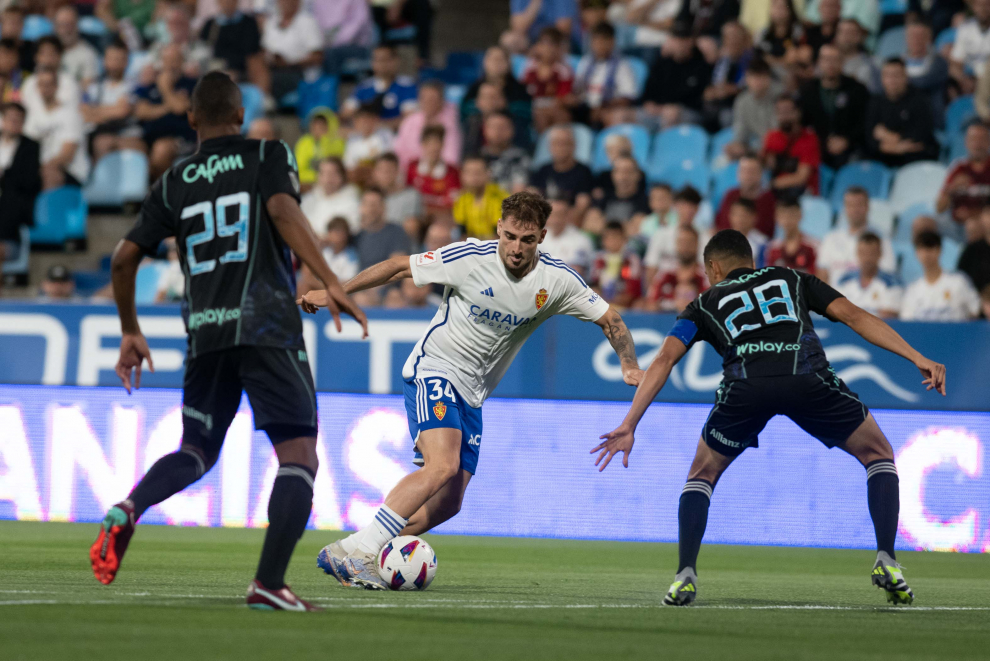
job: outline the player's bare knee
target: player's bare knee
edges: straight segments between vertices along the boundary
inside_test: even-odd
[[[445,484],[455,477],[458,473],[460,469],[459,465],[460,461],[459,455],[451,457],[443,456],[433,458],[424,464],[424,469],[429,470],[431,474],[439,485]]]

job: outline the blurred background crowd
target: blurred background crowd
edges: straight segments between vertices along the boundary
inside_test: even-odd
[[[227,70],[242,86],[248,137],[285,140],[295,151],[303,187],[302,205],[333,269],[342,280],[389,256],[433,249],[467,237],[493,239],[503,198],[528,188],[546,195],[553,207],[542,249],[569,264],[613,305],[649,311],[679,311],[708,286],[700,255],[710,233],[730,226],[749,236],[759,266],[781,265],[814,273],[878,316],[914,320],[973,320],[990,312],[990,0],[275,0],[0,0],[0,240],[6,297],[78,301],[108,296],[108,252],[127,229],[150,182],[197,148],[185,115],[196,79],[209,70]],[[181,301],[184,285],[175,246],[163,246],[161,256],[142,265],[137,288],[140,303]],[[440,292],[406,283],[363,294],[362,304],[400,308],[436,306]],[[299,272],[300,291],[317,286],[310,273]]]

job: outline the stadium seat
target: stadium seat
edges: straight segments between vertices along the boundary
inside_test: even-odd
[[[976,117],[976,113],[974,101],[972,95],[956,98],[945,110],[945,124],[944,133],[942,139],[942,144],[948,144],[954,135],[962,133],[964,126],[970,121]]]
[[[301,122],[305,122],[312,110],[318,107],[325,107],[336,112],[338,107],[337,93],[340,79],[336,76],[325,75],[312,82],[302,81],[297,88],[298,98],[296,105],[296,112]]]
[[[684,158],[678,161],[670,161],[658,169],[651,168],[648,172],[648,178],[651,183],[665,183],[670,185],[675,191],[687,185],[691,185],[706,197],[710,186],[710,175],[706,162],[702,160]]]
[[[913,204],[897,214],[898,218],[895,232],[893,238],[895,242],[911,243],[911,225],[917,217],[924,215],[935,216],[934,201],[925,201]]]
[[[843,166],[836,174],[830,194],[830,200],[834,211],[839,212],[842,207],[844,194],[847,188],[857,185],[866,189],[871,198],[887,198],[890,185],[891,174],[889,169],[882,164],[874,161],[861,161]]]
[[[828,198],[831,192],[835,176],[835,170],[828,166],[823,164],[819,165],[819,195],[824,198]]]
[[[85,238],[85,222],[86,208],[79,187],[64,186],[39,194],[35,206],[35,221],[30,233],[31,243],[35,245],[58,246],[63,245],[68,238]],[[68,237],[70,228],[76,236]],[[80,236],[80,224],[83,228]]]
[[[692,224],[694,228],[700,231],[709,231],[714,225],[714,221],[715,211],[711,203],[707,199],[703,199],[699,207]]]
[[[242,129],[242,133],[247,133],[252,122],[256,119],[264,115],[263,100],[263,94],[258,86],[248,83],[238,84],[242,94],[242,104],[245,111]]]
[[[709,166],[714,171],[727,166],[730,162],[724,155],[724,148],[733,141],[735,137],[732,127],[728,127],[721,130],[711,137],[709,149]]]
[[[917,258],[911,243],[909,242],[898,241],[893,244],[894,251],[896,255],[899,266],[899,273],[902,281],[905,286],[916,280],[922,276],[923,270]]]
[[[81,34],[93,37],[102,38],[108,36],[109,32],[102,20],[94,16],[80,16],[78,23],[78,27]]]
[[[965,144],[965,133],[958,133],[953,136],[946,138],[948,143],[942,153],[942,162],[950,166],[957,160],[967,156],[967,152]]]
[[[882,15],[902,15],[907,12],[908,4],[907,0],[881,0],[879,4],[880,11]]]
[[[882,62],[889,58],[897,56],[902,56],[906,48],[905,33],[906,31],[904,26],[897,26],[889,29],[882,33],[879,38],[874,52],[874,56],[878,61]]]
[[[963,249],[962,245],[957,241],[943,237],[942,247],[942,251],[940,259],[940,265],[944,271],[956,271],[961,253]]]
[[[652,180],[662,181],[671,174],[663,174],[680,165],[687,164],[696,174],[691,176],[697,177],[698,166],[702,165],[707,177],[708,135],[702,128],[692,125],[684,125],[661,131],[655,138],[647,170]],[[697,189],[704,194],[707,189],[707,185]]]
[[[481,73],[484,51],[454,51],[447,54],[446,65],[446,69],[450,78],[458,84],[468,86],[477,80]]]
[[[18,253],[16,258],[4,261],[0,266],[3,276],[26,277],[29,271],[29,265],[31,241],[31,229],[26,225],[22,225],[20,229],[20,237]]]
[[[66,218],[65,237],[67,241],[85,241],[87,237],[88,206],[85,200],[82,188],[74,186],[67,186],[55,190],[65,192],[61,195],[65,196],[60,200],[65,207]]]
[[[899,214],[915,203],[936,200],[940,192],[947,172],[946,165],[931,161],[925,161],[909,164],[899,169],[894,178],[889,197],[894,212]]]
[[[467,86],[462,84],[450,84],[445,86],[445,97],[446,101],[453,104],[459,108],[467,92]]]
[[[570,124],[575,140],[575,156],[576,160],[586,165],[590,165],[592,158],[592,152],[595,136],[593,131],[587,126],[583,124]],[[551,161],[551,156],[549,150],[549,137],[550,129],[547,129],[539,138],[531,165],[531,169],[535,170]]]
[[[712,172],[712,193],[711,197],[712,203],[717,209],[721,203],[723,196],[730,190],[738,186],[738,162],[732,162],[727,166]]]
[[[950,27],[941,31],[936,38],[934,44],[934,49],[939,52],[947,45],[955,43],[956,28]]]
[[[386,30],[383,36],[383,40],[387,43],[404,42],[410,42],[417,36],[417,30],[416,26],[412,24],[408,24]]]
[[[633,156],[643,171],[647,169],[650,140],[650,133],[640,125],[632,124],[624,124],[614,126],[604,130],[597,135],[593,150],[591,169],[595,172],[605,171],[611,167],[606,154],[605,145],[608,136],[618,133],[626,136],[630,141],[632,145]]]
[[[120,207],[127,203],[134,203],[142,201],[148,191],[148,159],[143,153],[132,150],[124,150],[109,154],[99,161],[94,168],[84,192],[85,198],[89,205],[104,207]]]
[[[802,196],[800,201],[802,211],[801,230],[806,234],[820,240],[832,229],[833,214],[830,204],[823,198],[811,196]]]
[[[168,268],[168,262],[161,260],[147,260],[141,264],[137,272],[135,287],[135,302],[138,304],[150,304],[154,303],[158,288],[158,283],[162,276]]]
[[[868,227],[883,238],[891,238],[894,232],[895,218],[895,213],[887,200],[881,199],[871,199],[869,204],[868,221]],[[843,209],[839,214],[836,224],[837,227],[843,228],[848,226],[848,220]]]
[[[43,15],[29,15],[25,17],[21,37],[24,41],[35,41],[45,36],[54,34],[54,27],[51,21]]]
[[[513,54],[511,57],[511,68],[513,76],[518,80],[521,80],[523,71],[524,71],[528,58],[525,55],[519,54]]]
[[[624,58],[628,63],[632,70],[636,80],[636,94],[637,98],[642,94],[649,72],[649,68],[645,61],[640,58],[631,56]]]

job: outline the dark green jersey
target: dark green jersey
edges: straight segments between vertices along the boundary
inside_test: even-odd
[[[195,155],[170,169],[153,187],[143,203],[136,223],[126,238],[153,255],[164,238],[174,236],[186,285],[182,313],[189,337],[190,356],[231,347],[249,345],[303,350],[301,318],[295,303],[295,282],[290,251],[273,225],[265,204],[272,196],[282,192],[299,200],[299,182],[293,151],[282,141],[247,140],[238,135],[206,140]]]
[[[828,305],[842,295],[814,276],[783,267],[768,267],[758,270],[746,268],[733,270],[726,279],[704,292],[680,314],[670,335],[679,338],[689,347],[696,341],[708,341],[723,358],[724,378],[726,382],[752,377],[794,375],[816,373],[828,367],[828,362],[810,316],[811,311],[824,315]]]

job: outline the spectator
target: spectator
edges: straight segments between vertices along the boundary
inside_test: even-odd
[[[64,50],[62,57],[62,71],[72,77],[83,89],[96,79],[99,74],[100,63],[98,51],[88,42],[80,37],[78,24],[79,14],[74,6],[63,6],[56,11],[54,22],[55,32]]]
[[[299,172],[300,182],[304,191],[316,182],[318,165],[327,158],[342,158],[346,150],[346,144],[340,133],[339,120],[336,114],[326,108],[317,107],[311,111],[307,120],[308,132],[297,140],[294,150]]]
[[[461,113],[464,119],[477,112],[484,112],[478,105],[478,98],[484,85],[488,84],[499,90],[506,103],[506,107],[497,109],[508,110],[512,116],[524,119],[524,125],[528,128],[531,115],[531,99],[524,85],[515,78],[512,73],[510,56],[506,50],[499,46],[491,46],[486,50],[482,63],[482,76],[468,88],[462,103]]]
[[[939,53],[932,48],[932,30],[927,24],[917,22],[907,24],[905,36],[906,42],[905,57],[906,69],[910,86],[929,98],[932,108],[932,117],[939,118],[944,116],[946,90],[949,80],[949,71],[947,62]]]
[[[318,164],[318,180],[315,186],[302,197],[300,206],[317,236],[321,235],[330,220],[336,217],[343,217],[349,224],[353,232],[357,232],[360,226],[360,198],[356,187],[347,183],[345,170],[340,158],[329,157]]]
[[[950,71],[952,77],[959,86],[963,94],[971,94],[975,87],[975,78],[982,74],[986,60],[990,55],[990,0],[972,0],[971,5],[973,16],[956,29],[955,41],[951,52]]]
[[[854,304],[877,316],[884,318],[896,318],[900,312],[903,295],[903,288],[897,277],[892,273],[880,271],[880,263],[883,248],[881,238],[869,230],[860,235],[856,246],[858,269],[845,274],[838,280],[837,289]]]
[[[528,183],[530,159],[525,151],[513,144],[514,128],[511,118],[505,112],[492,112],[484,119],[483,134],[485,144],[479,153],[486,161],[491,172],[491,177],[494,182],[510,193],[520,192]]]
[[[795,10],[792,0],[771,0],[770,4],[769,23],[756,40],[756,47],[772,67],[785,71],[797,61],[799,47],[804,41],[804,30]]]
[[[443,126],[427,126],[423,131],[421,137],[422,156],[410,163],[407,169],[407,184],[418,190],[422,197],[426,213],[450,212],[456,193],[460,187],[459,173],[455,165],[445,162],[442,157],[445,132]]]
[[[657,231],[664,226],[676,224],[676,214],[673,209],[674,201],[673,191],[669,184],[659,183],[651,186],[648,199],[651,213],[642,220],[639,227],[639,234],[643,237],[648,239]]]
[[[592,203],[589,192],[595,183],[589,167],[575,159],[575,140],[573,130],[566,126],[558,126],[550,129],[548,140],[548,148],[552,161],[540,167],[533,175],[530,181],[532,187],[549,199],[567,199],[573,206],[574,217],[581,218]]]
[[[676,216],[676,223],[660,227],[650,238],[644,258],[645,272],[644,282],[652,283],[658,272],[664,272],[676,269],[678,262],[676,251],[676,235],[679,227],[692,227],[702,200],[700,193],[690,186],[686,186],[674,196],[674,209]],[[703,246],[708,241],[708,235],[700,237],[699,246]],[[703,256],[699,250],[698,260],[703,261]]]
[[[400,61],[394,48],[389,45],[379,45],[373,49],[371,61],[372,76],[357,85],[352,95],[344,104],[341,115],[348,120],[361,105],[370,104],[379,109],[380,117],[390,129],[397,129],[403,116],[416,109],[417,89],[412,78],[398,75]]]
[[[908,20],[923,21],[931,25],[933,33],[937,35],[954,24],[961,21],[964,17],[969,3],[964,0],[941,0],[931,3],[920,0],[907,0]]]
[[[451,103],[445,101],[443,83],[436,81],[428,81],[419,87],[418,98],[418,110],[411,112],[402,119],[394,145],[394,152],[399,159],[401,168],[406,169],[411,161],[421,158],[420,139],[423,129],[427,126],[441,126],[446,130],[442,158],[449,163],[458,163],[462,152],[462,138],[457,108]]]
[[[442,296],[435,293],[429,285],[418,288],[412,278],[403,278],[397,286],[389,288],[383,302],[383,307],[390,309],[403,309],[436,308],[442,304],[443,300]]]
[[[707,288],[707,279],[699,261],[699,233],[691,226],[678,226],[676,233],[675,248],[677,263],[676,268],[658,274],[650,284],[643,308],[648,311],[666,311],[681,312]]]
[[[54,36],[46,36],[38,40],[35,52],[35,71],[45,68],[57,72],[58,96],[59,102],[67,106],[78,107],[81,99],[81,94],[79,85],[73,77],[61,70],[63,49],[60,41]],[[21,100],[29,114],[43,105],[43,101],[39,92],[37,79],[29,76],[23,83],[21,90]]]
[[[584,229],[593,234],[599,234],[606,222],[631,223],[637,230],[644,217],[650,213],[649,201],[642,185],[643,176],[634,158],[622,156],[615,160],[611,173],[612,187],[605,195],[586,215]]]
[[[262,117],[252,121],[249,125],[246,135],[246,139],[261,140],[278,140],[280,134],[272,120],[266,117]]]
[[[785,267],[815,275],[816,263],[815,241],[800,231],[800,224],[802,217],[802,211],[799,201],[791,199],[783,199],[776,206],[776,216],[777,226],[783,231],[783,236],[779,239],[772,241],[767,248],[764,262],[765,266],[776,266]]]
[[[257,19],[253,16],[240,10],[237,0],[216,0],[218,12],[205,21],[200,31],[200,41],[207,45],[211,50],[214,66],[236,74],[239,80],[251,82],[264,91],[271,90],[271,81],[261,44],[261,34]]]
[[[29,73],[34,71],[35,63],[34,59],[35,51],[35,43],[22,39],[25,14],[24,10],[17,4],[9,4],[0,14],[0,38],[11,40],[18,55],[18,69]]]
[[[689,26],[678,23],[664,47],[662,55],[652,67],[641,98],[644,121],[654,126],[667,127],[682,123],[696,123],[700,122],[704,90],[711,77],[712,68],[698,49]]]
[[[42,102],[40,106],[29,111],[24,127],[24,134],[40,143],[41,172],[43,188],[47,190],[65,185],[82,186],[88,176],[89,164],[84,137],[83,120],[78,107],[69,106],[58,100],[58,77],[55,71],[48,69],[40,69],[35,76]]]
[[[477,98],[471,104],[472,112],[464,118],[462,133],[464,137],[462,146],[464,156],[476,154],[481,150],[484,144],[484,121],[491,114],[497,112],[507,112],[508,105],[500,88],[493,84],[483,83],[480,87]],[[519,131],[514,129],[515,142],[518,147],[524,147],[523,141],[518,139]],[[522,127],[522,132],[526,134],[530,133],[530,128],[528,124]],[[514,127],[519,127],[519,117],[512,117]]]
[[[521,76],[522,81],[532,99],[532,112],[534,128],[539,134],[553,124],[568,120],[564,104],[570,100],[574,82],[573,73],[564,59],[566,52],[566,38],[555,28],[550,27],[541,31],[539,40],[531,51],[531,55]]]
[[[427,63],[430,57],[430,49],[432,32],[433,4],[430,0],[396,0],[389,3],[375,2],[371,3],[373,17],[379,29],[379,33],[385,37],[387,43],[389,29],[396,27],[402,27],[411,25],[415,27],[415,33],[413,40],[418,54],[417,69],[423,68]]]
[[[834,42],[841,54],[843,59],[842,73],[859,81],[873,94],[880,92],[880,74],[872,57],[866,50],[864,44],[867,33],[854,18],[845,18],[840,21]]]
[[[118,33],[132,51],[140,50],[145,40],[151,41],[154,37],[154,22],[157,8],[158,0],[97,0],[95,15],[101,19],[111,33]]]
[[[407,255],[411,253],[411,243],[406,233],[401,227],[386,221],[383,191],[370,186],[361,196],[360,231],[353,240],[358,257],[359,272],[396,255]],[[360,305],[377,305],[382,293],[376,289],[358,293],[354,300]]]
[[[733,124],[733,104],[743,88],[748,67],[753,59],[749,33],[738,23],[733,21],[725,24],[722,29],[722,42],[719,56],[715,63],[710,84],[704,91],[706,125],[714,131]]]
[[[979,123],[973,123],[967,128],[965,136],[966,157],[958,160],[951,166],[936,204],[936,210],[952,221],[944,224],[946,233],[954,238],[962,238],[963,227],[969,218],[978,216],[990,202],[990,129]]]
[[[637,97],[637,83],[634,72],[627,61],[621,58],[615,47],[615,28],[605,21],[594,27],[591,34],[590,52],[579,61],[575,75],[574,90],[580,104],[573,112],[574,120],[594,126],[611,125],[617,123],[609,113],[613,110],[628,107]]]
[[[459,197],[455,200],[452,211],[454,221],[461,228],[463,236],[484,239],[495,238],[497,224],[501,216],[501,203],[509,194],[496,183],[491,182],[487,164],[481,156],[473,156],[464,160],[461,167],[461,177],[462,191]]]
[[[733,202],[729,210],[729,221],[730,227],[746,236],[751,246],[755,264],[759,267],[764,263],[764,251],[769,241],[768,236],[756,229],[757,212],[755,204],[750,200],[741,198]]]
[[[195,4],[195,11],[193,23],[197,30],[200,30],[208,23],[209,19],[222,15],[228,17],[232,16],[234,12],[239,11],[244,15],[253,18],[252,13],[259,7],[254,0],[235,0],[234,11],[230,11],[226,0],[196,0]],[[265,0],[267,6],[271,0]]]
[[[265,22],[262,43],[271,72],[271,87],[267,91],[277,100],[294,91],[304,79],[316,79],[323,61],[323,36],[315,19],[309,12],[301,8],[301,0],[278,0],[278,12]]]
[[[150,50],[152,61],[160,60],[162,50],[167,46],[178,46],[181,50],[184,62],[184,73],[190,77],[197,78],[209,71],[213,62],[213,55],[211,46],[197,39],[192,27],[192,20],[190,8],[186,5],[181,3],[172,3],[164,7],[162,13],[162,22],[164,26],[164,33]]]
[[[921,95],[910,89],[904,62],[898,58],[891,58],[884,64],[882,72],[883,93],[873,96],[868,107],[865,122],[867,143],[871,157],[891,167],[897,167],[920,160],[938,160],[938,147],[934,134],[934,126],[930,103]]]
[[[858,266],[856,257],[859,238],[867,229],[869,210],[869,196],[866,190],[858,186],[852,186],[846,190],[843,200],[846,225],[841,225],[824,237],[818,253],[817,266],[819,278],[835,286],[846,273],[855,270]],[[883,271],[893,273],[896,269],[896,258],[889,240],[883,238],[879,268]]]
[[[586,234],[577,228],[572,221],[574,217],[572,205],[569,198],[550,198],[552,210],[546,221],[546,233],[540,245],[540,251],[562,261],[583,276],[587,273],[591,263],[591,257],[594,250],[593,244]]]
[[[622,223],[618,221],[609,221],[601,233],[601,249],[594,255],[590,277],[590,284],[608,303],[623,307],[628,307],[641,296],[642,265],[639,257],[635,251],[627,248],[625,231]]]
[[[376,158],[371,177],[372,185],[380,189],[385,196],[386,216],[386,221],[409,228],[412,223],[418,234],[419,220],[423,215],[423,206],[422,197],[416,189],[402,184],[399,179],[399,167],[397,157],[391,153],[386,153]]]
[[[330,73],[340,73],[341,68],[350,58],[367,56],[368,50],[375,40],[374,22],[369,4],[366,0],[314,0],[309,6],[323,34],[327,36],[324,64],[324,69]]]
[[[680,4],[679,12],[676,21],[688,25],[692,33],[697,37],[699,48],[704,52],[709,60],[713,60],[717,49],[717,41],[722,33],[722,27],[728,22],[737,20],[740,14],[740,2],[736,0],[684,0]],[[748,28],[746,33],[751,34]]]
[[[17,41],[3,37],[0,41],[0,83],[2,83],[2,97],[3,102],[21,101],[21,91],[24,82],[29,76],[28,72],[21,68],[19,59]]]
[[[726,155],[733,160],[741,158],[748,150],[758,150],[765,135],[776,126],[775,107],[775,100],[779,94],[779,86],[775,85],[769,65],[760,58],[754,58],[749,63],[745,73],[745,89],[735,97],[732,110],[733,141],[726,146]]]
[[[794,99],[789,96],[780,96],[775,103],[778,129],[768,132],[764,141],[763,152],[764,164],[772,173],[771,185],[777,197],[798,197],[806,192],[817,196],[819,189],[819,174],[820,156],[818,139],[813,129],[803,124],[801,111]]]
[[[107,46],[104,55],[103,73],[86,88],[80,110],[90,132],[93,161],[97,162],[110,152],[126,149],[146,151],[141,130],[133,116],[132,89],[124,78],[128,62],[128,51],[123,41],[118,39]]]
[[[58,302],[79,299],[75,287],[75,283],[71,271],[63,265],[59,264],[49,268],[45,278],[41,283],[37,302]]]
[[[326,232],[323,238],[323,256],[333,272],[342,283],[346,282],[359,273],[359,262],[357,252],[351,245],[352,240],[350,220],[340,216],[332,217],[326,228]]]
[[[758,158],[751,156],[745,156],[739,160],[737,173],[738,187],[728,190],[723,197],[715,217],[715,226],[717,230],[730,228],[730,210],[735,201],[742,199],[750,200],[754,205],[756,210],[756,228],[763,234],[767,236],[773,236],[775,232],[775,210],[776,200],[772,191],[764,186],[763,181],[764,171]]]
[[[900,316],[900,320],[937,321],[964,321],[975,319],[981,311],[981,300],[970,279],[961,273],[943,271],[940,265],[942,241],[938,234],[926,231],[919,234],[914,240],[915,251],[924,273],[922,277],[907,286],[904,296]]]
[[[613,3],[608,13],[615,19],[621,19],[632,31],[632,45],[641,48],[651,48],[663,46],[668,38],[677,17],[681,4],[680,0],[632,0],[625,3]],[[624,15],[621,10],[616,8],[624,8]]]
[[[821,148],[823,163],[834,169],[839,169],[862,151],[864,138],[863,121],[869,99],[869,92],[859,81],[842,73],[842,56],[835,46],[826,43],[819,51],[818,60],[819,77],[803,85],[800,92],[799,102],[804,119],[816,132]]]
[[[969,277],[977,291],[984,292],[990,283],[990,206],[986,206],[979,215],[979,225],[982,232],[981,236],[975,237],[967,244],[960,257],[957,269]]]
[[[347,141],[343,161],[349,173],[350,181],[363,181],[365,177],[356,173],[358,169],[370,169],[374,161],[381,155],[392,151],[394,135],[386,128],[381,126],[378,113],[372,106],[366,106],[359,109],[353,117],[353,128]]]
[[[136,117],[141,123],[144,141],[150,147],[149,166],[151,180],[155,181],[170,167],[180,154],[192,151],[196,143],[196,135],[189,125],[186,114],[190,107],[190,97],[196,83],[195,79],[184,75],[181,49],[176,45],[163,48],[159,71],[150,84],[139,86],[134,92]]]
[[[607,194],[612,192],[614,187],[612,180],[612,169],[616,160],[621,157],[631,157],[633,152],[632,144],[629,137],[618,132],[608,135],[604,142],[604,148],[608,169],[596,174],[594,186],[591,193],[594,200],[599,201]],[[644,192],[645,192],[645,182],[640,182]]]
[[[554,28],[564,35],[574,35],[577,27],[578,13],[576,0],[510,0],[510,30],[502,38],[502,43],[508,50],[518,53],[524,52],[530,43],[534,43],[546,28]]]
[[[817,60],[822,46],[833,43],[836,36],[841,15],[842,5],[841,0],[819,0],[818,7],[820,22],[805,24],[804,29],[805,41],[812,50],[812,56]]]
[[[22,249],[28,249],[20,243],[20,227],[33,225],[35,201],[42,188],[40,173],[40,148],[38,143],[22,134],[26,112],[20,104],[8,103],[3,106],[3,121],[0,133],[0,197],[4,201],[0,206],[0,262],[16,259]]]

